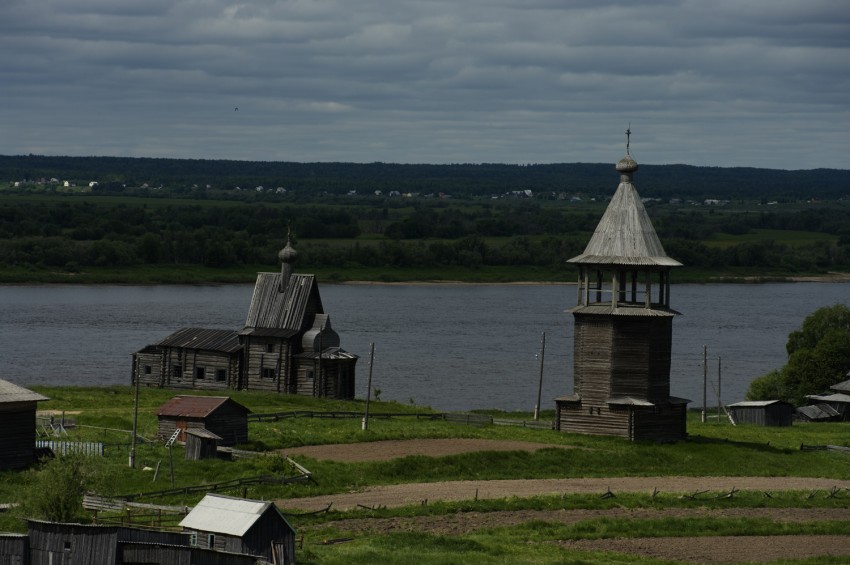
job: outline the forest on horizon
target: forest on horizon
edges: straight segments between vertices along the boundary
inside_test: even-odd
[[[253,191],[258,187],[273,193],[278,187],[308,199],[320,194],[344,195],[354,190],[360,195],[383,193],[445,194],[464,197],[491,196],[527,189],[538,195],[579,194],[600,198],[611,195],[619,180],[613,163],[569,163],[520,165],[504,164],[452,164],[448,165],[373,163],[314,163],[114,157],[62,157],[26,155],[22,156],[0,156],[0,186],[9,186],[16,182],[27,184],[54,179],[61,182],[68,180],[80,186],[97,181],[97,191],[137,194],[162,188],[181,196],[196,196],[239,189]],[[850,183],[846,169],[785,170],[738,167],[700,167],[680,164],[666,165],[642,164],[635,177],[635,183],[642,196],[651,198],[789,200],[850,198]]]
[[[465,280],[469,281],[572,280],[574,275],[566,260],[582,252],[620,178],[612,164],[512,165],[412,165],[321,163],[316,164],[29,156],[0,158],[0,282],[75,280],[86,282],[174,282],[177,270],[208,269],[205,274],[192,273],[179,282],[205,282],[250,279],[256,266],[273,265],[290,229],[298,248],[300,269],[323,274],[327,280]],[[689,280],[749,276],[776,277],[850,270],[850,192],[846,170],[789,171],[670,166],[641,166],[634,179],[667,254],[686,265],[681,271]]]

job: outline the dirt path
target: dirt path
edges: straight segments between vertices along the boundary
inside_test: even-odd
[[[479,499],[496,499],[514,497],[529,497],[542,495],[581,494],[604,494],[609,490],[614,494],[628,492],[640,492],[693,493],[701,491],[729,492],[733,489],[768,492],[795,490],[809,491],[816,490],[828,491],[833,488],[850,489],[850,480],[788,477],[614,477],[608,478],[540,479],[518,480],[461,481],[400,484],[366,488],[361,491],[276,501],[285,511],[313,511],[325,508],[330,505],[337,510],[355,509],[359,506],[376,507],[397,507],[439,501],[455,501]]]
[[[394,440],[345,444],[307,446],[282,450],[287,455],[302,455],[315,459],[331,460],[345,462],[384,461],[414,455],[422,455],[432,457],[438,457],[478,451],[534,451],[545,448],[559,448],[570,449],[572,446],[520,441],[503,441],[480,439],[434,439]]]

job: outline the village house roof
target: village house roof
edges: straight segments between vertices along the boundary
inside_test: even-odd
[[[845,394],[841,393],[833,393],[835,394],[813,395],[806,395],[805,398],[821,402],[848,403],[850,403],[850,395]]]
[[[594,233],[582,254],[568,260],[569,263],[607,265],[678,267],[682,264],[667,255],[660,241],[638,193],[632,182],[632,175],[638,168],[638,163],[629,155],[628,140],[626,154],[616,165],[616,170],[621,173],[621,181]]]
[[[226,404],[230,404],[237,408],[249,413],[250,410],[228,397],[206,396],[197,396],[181,395],[173,398],[161,406],[157,412],[157,416],[205,418]]]
[[[796,408],[796,412],[810,420],[824,420],[836,418],[840,416],[839,412],[829,405],[830,404],[819,404],[800,407]]]
[[[27,389],[5,380],[0,379],[0,403],[26,402],[37,401],[42,401],[49,400],[49,398],[40,394]]]
[[[830,390],[837,392],[846,392],[850,393],[850,380],[845,380],[831,386],[830,385]],[[847,375],[850,376],[850,374]]]
[[[273,503],[232,497],[210,493],[205,496],[179,524],[184,528],[206,532],[210,532],[240,537],[245,535],[266,512],[276,512],[285,523],[287,521]]]

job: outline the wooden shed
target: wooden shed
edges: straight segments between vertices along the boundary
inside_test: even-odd
[[[0,564],[21,565],[27,565],[30,563],[29,558],[29,538],[27,534],[5,533],[0,533]]]
[[[35,461],[36,414],[38,402],[48,400],[45,396],[34,392],[5,380],[0,379],[0,442],[0,469],[14,469],[26,467]]]
[[[766,401],[744,401],[728,405],[727,408],[731,416],[735,423],[743,423],[767,426],[775,426],[779,427],[792,425],[795,409],[793,405],[787,402],[779,400],[768,400]]]
[[[192,428],[205,430],[219,437],[221,445],[230,446],[247,442],[248,438],[247,414],[251,411],[229,397],[180,395],[173,398],[159,408],[157,412],[158,422],[157,438],[164,441],[169,439],[177,429],[182,430],[177,441],[186,441],[185,430]]]
[[[556,428],[566,432],[620,436],[633,440],[671,441],[686,438],[686,413],[688,400],[670,396],[670,375],[673,319],[678,313],[670,307],[670,270],[682,265],[666,254],[632,181],[639,164],[629,155],[629,140],[627,136],[626,154],[615,166],[620,175],[620,183],[584,252],[568,261],[578,267],[577,304],[571,311],[574,319],[574,393],[556,398]]]
[[[207,494],[180,523],[181,528],[193,535],[193,545],[199,547],[239,553],[246,553],[261,556],[267,560],[283,565],[295,564],[295,531],[279,510],[273,503],[213,494]]]
[[[217,447],[222,438],[206,429],[200,428],[187,428],[185,431],[185,458],[190,460],[213,459],[217,457]]]

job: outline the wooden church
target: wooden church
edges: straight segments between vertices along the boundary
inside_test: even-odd
[[[688,400],[670,396],[670,373],[673,318],[679,313],[670,308],[670,270],[682,265],[666,254],[632,181],[638,165],[629,152],[630,130],[627,130],[626,154],[615,166],[621,177],[619,186],[583,253],[569,260],[578,267],[577,304],[571,311],[574,318],[574,395],[556,398],[556,428],[565,432],[621,436],[633,440],[673,441],[686,437],[686,413]]]
[[[331,398],[350,399],[354,397],[356,355],[347,352],[341,348],[339,335],[332,329],[329,316],[324,311],[315,275],[293,273],[297,255],[288,238],[286,245],[278,254],[281,264],[280,273],[258,273],[244,328],[238,331],[184,328],[133,354],[133,384],[137,378],[140,385],[170,388],[217,390],[262,390]]]

